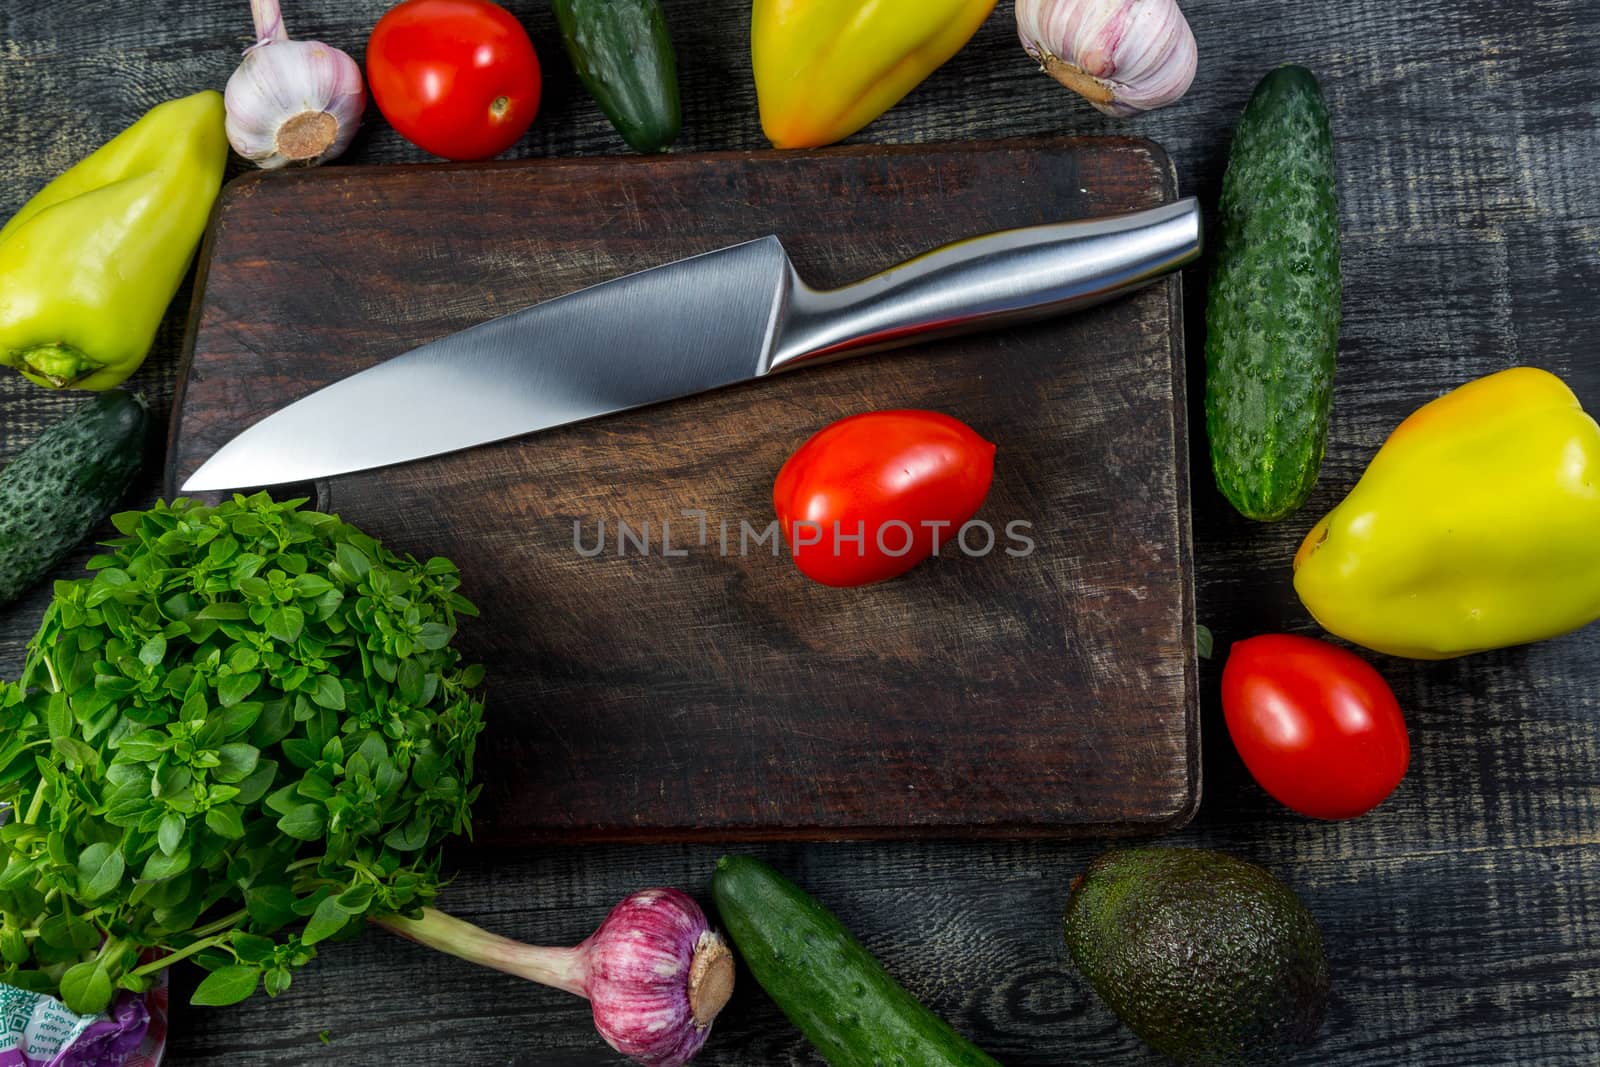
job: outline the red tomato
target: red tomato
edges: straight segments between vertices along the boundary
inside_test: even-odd
[[[1291,809],[1318,819],[1345,819],[1368,812],[1391,794],[1407,772],[1410,742],[1395,695],[1379,673],[1358,655],[1316,639],[1274,633],[1233,644],[1222,677],[1222,703],[1229,732],[1247,768],[1266,791]]]
[[[406,0],[384,14],[371,33],[366,52],[367,75],[373,98],[392,126],[410,141],[429,152],[453,160],[487,159],[504,151],[519,139],[537,113],[541,94],[541,68],[527,32],[512,14],[489,0]]]
[[[992,485],[995,446],[953,417],[929,411],[899,410],[860,414],[832,423],[808,439],[784,464],[774,484],[773,501],[779,523],[799,569],[810,578],[829,586],[856,586],[896,577],[956,540],[961,527],[974,517]]]

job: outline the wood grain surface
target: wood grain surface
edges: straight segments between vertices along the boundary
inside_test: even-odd
[[[1186,822],[1198,799],[1198,734],[1181,287],[1173,276],[1131,298],[1047,323],[913,346],[416,463],[336,477],[321,487],[320,504],[402,552],[452,558],[483,617],[463,628],[462,653],[487,667],[488,725],[481,746],[475,837],[486,842],[1148,832]],[[1088,137],[920,148],[884,147],[433,167],[346,167],[248,178],[228,188],[199,269],[204,291],[181,370],[168,459],[170,493],[239,430],[323,385],[490,316],[687,256],[776,233],[810,284],[833,289],[950,241],[996,231],[1154,206],[1175,197],[1170,161],[1148,141]],[[938,410],[964,420],[999,446],[995,483],[979,516],[989,533],[950,534],[941,558],[892,583],[841,591],[810,582],[754,535],[772,524],[771,479],[792,450],[831,420],[894,407]]]
[[[1300,61],[1320,73],[1333,115],[1343,215],[1346,315],[1329,450],[1319,490],[1301,517],[1262,527],[1233,516],[1209,484],[1201,423],[1191,415],[1199,618],[1227,642],[1267,630],[1317,631],[1290,591],[1288,562],[1306,527],[1352,485],[1387,431],[1420,402],[1471,378],[1523,361],[1561,373],[1591,409],[1600,408],[1600,170],[1600,23],[1591,0],[1452,0],[1424,6],[1368,1],[1185,0],[1202,59],[1193,90],[1177,107],[1121,123],[1101,117],[1040,75],[1018,49],[1010,6],[1004,3],[964,51],[854,141],[908,143],[1032,135],[1130,133],[1155,138],[1174,156],[1182,190],[1214,205],[1233,125],[1256,80],[1277,62]],[[1438,664],[1375,658],[1407,711],[1413,747],[1411,774],[1375,813],[1343,824],[1310,823],[1279,808],[1248,778],[1228,742],[1216,697],[1220,658],[1201,667],[1205,797],[1195,820],[1167,843],[1227,848],[1274,869],[1303,895],[1323,926],[1333,966],[1334,1008],[1320,1043],[1298,1062],[1334,1066],[1594,1065],[1600,1051],[1600,635],[1594,628],[1555,641]],[[1101,843],[767,845],[754,849],[829,903],[906,984],[1011,1067],[1157,1063],[1072,972],[1056,925],[1070,884]],[[399,1061],[568,1067],[621,1063],[592,1033],[585,1003],[474,969],[374,931],[352,944],[330,945],[278,1000],[178,1013],[169,1058],[174,1065],[354,1067]],[[7,0],[0,15],[0,214],[9,214],[49,178],[163,98],[225,81],[250,33],[240,0],[147,0],[139,5]],[[583,937],[623,893],[646,884],[679,884],[706,901],[717,846],[455,849],[446,864],[461,873],[442,899],[448,908],[506,934],[553,944]],[[734,0],[670,0],[664,5],[683,62],[684,151],[762,148],[747,60],[748,4]],[[543,0],[509,0],[547,62],[545,109],[513,156],[537,158],[615,153],[620,144],[567,67]],[[699,1062],[715,1067],[821,1064],[757,989],[744,982]],[[385,0],[296,0],[287,11],[291,32],[360,52]],[[0,376],[0,454],[9,456],[78,401]],[[14,674],[49,593],[44,587],[0,612],[0,669]],[[186,308],[180,299],[151,361],[133,382],[160,403],[170,397]],[[352,163],[423,161],[374,114],[349,156]],[[1185,277],[1189,335],[1197,337],[1206,282],[1202,267]]]

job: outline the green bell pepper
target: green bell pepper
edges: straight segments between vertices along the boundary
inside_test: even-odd
[[[222,95],[210,90],[157,105],[122,133],[44,187],[0,231],[0,364],[14,367],[35,383],[53,388],[108,389],[128,378],[145,359],[166,309],[184,279],[219,191],[228,149]]]

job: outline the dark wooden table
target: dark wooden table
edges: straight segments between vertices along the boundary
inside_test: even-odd
[[[1176,160],[1183,189],[1215,203],[1232,127],[1256,79],[1278,61],[1302,61],[1320,74],[1333,111],[1343,209],[1346,315],[1331,441],[1320,487],[1302,519],[1261,527],[1236,517],[1211,487],[1201,433],[1193,433],[1200,619],[1215,631],[1219,645],[1266,630],[1317,631],[1291,593],[1289,559],[1306,525],[1352,485],[1385,433],[1416,405],[1468,379],[1521,362],[1551,368],[1600,409],[1600,23],[1591,0],[1446,0],[1440,4],[1191,0],[1184,5],[1201,44],[1201,71],[1189,97],[1173,109],[1121,123],[1103,118],[1036,72],[1017,47],[1010,4],[1004,2],[969,47],[857,140],[911,142],[1034,134],[1133,132],[1160,140]],[[1220,659],[1204,666],[1204,801],[1196,820],[1169,843],[1226,848],[1270,867],[1298,889],[1324,925],[1336,999],[1322,1041],[1302,1062],[1333,1064],[1596,1064],[1600,1049],[1600,628],[1543,644],[1434,665],[1378,659],[1407,711],[1414,749],[1410,775],[1384,807],[1351,823],[1312,823],[1278,807],[1245,774],[1222,727],[1216,695]],[[1071,879],[1104,844],[836,844],[753,848],[825,899],[909,987],[1009,1065],[1155,1062],[1072,972],[1056,924]],[[173,1064],[503,1063],[554,1066],[619,1062],[591,1032],[586,1004],[370,933],[357,943],[329,947],[281,997],[218,1010],[179,1009],[169,1054]],[[250,34],[245,0],[141,0],[139,4],[8,0],[0,8],[0,216],[159,100],[225,82]],[[508,936],[550,943],[577,941],[629,889],[678,884],[705,899],[717,848],[665,846],[497,852],[456,849],[446,907]],[[666,5],[682,63],[685,149],[763,147],[747,62],[748,4],[683,0]],[[546,62],[546,102],[514,156],[610,154],[620,144],[571,74],[541,0],[510,0]],[[718,1067],[821,1063],[752,983],[745,981],[699,1062]],[[384,0],[298,0],[286,6],[291,33],[340,45],[358,56]],[[0,459],[7,458],[80,399],[37,389],[9,373],[0,378]],[[177,301],[147,366],[130,382],[166,410],[188,296]],[[0,671],[14,675],[47,597],[47,586],[0,612]],[[402,163],[424,160],[373,112],[347,160]],[[1198,336],[1203,273],[1188,276],[1190,337]]]

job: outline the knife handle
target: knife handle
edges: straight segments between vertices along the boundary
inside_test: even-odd
[[[934,337],[1052,316],[1096,304],[1148,284],[1197,258],[1202,247],[1201,216],[1197,200],[1192,196],[1167,205],[1131,213],[1003,231],[948,244],[854,284],[831,290],[814,290],[792,273],[768,373],[855,353],[883,349]]]

